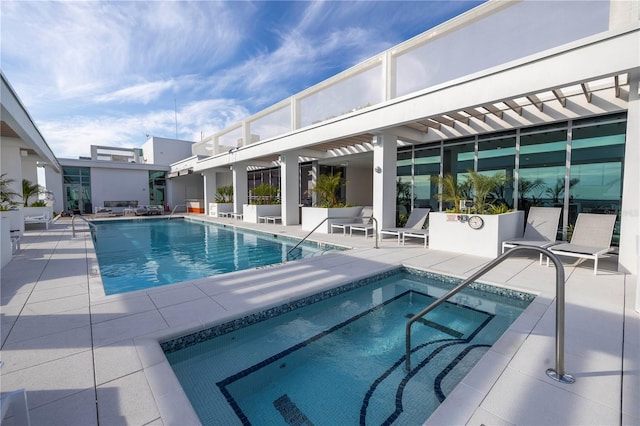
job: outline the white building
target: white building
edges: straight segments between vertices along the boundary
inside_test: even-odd
[[[526,1],[491,1],[392,48],[209,137],[193,146],[193,155],[206,155],[191,167],[205,177],[205,205],[213,199],[220,178],[234,181],[234,211],[242,211],[256,170],[266,170],[281,187],[283,224],[300,224],[299,205],[306,203],[307,177],[323,170],[341,170],[348,180],[345,200],[347,204],[374,205],[374,215],[383,226],[395,226],[396,202],[396,181],[411,185],[411,193],[404,208],[430,206],[434,210],[442,209],[433,196],[432,175],[463,175],[469,168],[480,172],[503,171],[516,182],[505,196],[510,205],[521,210],[532,204],[563,206],[563,230],[572,224],[579,212],[610,212],[619,215],[613,242],[619,246],[619,269],[637,274],[639,222],[640,104],[638,89],[640,78],[640,7],[638,1],[544,2]],[[529,190],[531,181],[538,183],[538,192]]]

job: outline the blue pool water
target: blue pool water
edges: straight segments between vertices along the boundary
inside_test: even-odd
[[[404,372],[405,328],[408,318],[429,304],[453,286],[456,280],[432,274],[411,272],[404,270],[344,286],[340,294],[330,291],[299,302],[161,344],[169,361],[202,423],[206,425],[230,424],[283,425],[394,424],[411,425],[423,423],[533,299],[531,295],[484,285],[481,290],[468,288],[412,326],[412,373]]]
[[[288,255],[289,250],[294,247],[298,240],[261,233],[241,230],[208,223],[178,219],[139,219],[133,220],[95,221],[98,229],[94,243],[105,292],[108,295],[149,288],[246,269],[254,268],[320,254],[332,250],[342,250],[338,247],[305,242]]]

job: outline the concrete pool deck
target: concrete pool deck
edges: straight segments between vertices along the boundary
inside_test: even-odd
[[[175,336],[261,310],[400,265],[461,277],[468,276],[485,263],[487,259],[425,249],[420,242],[399,247],[392,238],[373,248],[373,240],[358,236],[314,234],[312,239],[351,246],[352,250],[264,268],[106,297],[101,287],[93,246],[85,224],[76,224],[81,231],[73,239],[70,220],[61,218],[47,230],[30,230],[24,234],[21,250],[1,272],[1,393],[26,388],[32,425],[185,425],[197,422],[189,405],[185,404],[156,342],[167,336]],[[612,259],[602,261],[596,277],[590,260],[576,265],[572,259],[566,259],[566,317],[565,370],[577,379],[572,385],[558,383],[545,376],[545,369],[554,367],[555,269],[539,265],[537,255],[510,258],[485,276],[481,281],[535,293],[537,298],[428,420],[427,424],[487,424],[640,425],[640,314],[634,310],[637,277],[616,272]],[[297,227],[268,224],[253,225],[231,219],[211,219],[198,215],[203,219],[300,237],[307,234]],[[15,424],[10,412],[2,425]]]

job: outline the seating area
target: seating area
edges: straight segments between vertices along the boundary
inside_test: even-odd
[[[342,230],[342,234],[346,236],[346,232],[348,229],[351,237],[353,234],[353,227],[358,231],[364,232],[367,238],[369,231],[373,231],[373,207],[367,206],[363,208],[360,217],[355,217],[353,221],[349,223],[331,223],[331,233],[334,233],[334,229],[338,229]]]
[[[389,235],[396,236],[397,238],[398,245],[404,244],[405,236],[410,237],[420,238],[424,239],[425,248],[427,246],[428,234],[428,230],[424,229],[423,228],[431,208],[414,208],[411,212],[407,221],[404,227],[385,228],[380,231],[381,237],[382,239],[382,235]]]
[[[258,223],[271,223],[275,224],[278,222],[282,222],[282,217],[280,216],[261,216],[259,217],[258,218]]]
[[[557,207],[531,207],[529,211],[523,237],[507,240],[502,243],[502,254],[508,248],[512,248],[521,245],[533,246],[543,248],[547,248],[555,244],[561,212],[561,208]],[[542,263],[542,253],[540,256],[540,263]]]
[[[139,216],[160,215],[163,214],[163,210],[162,206],[154,206],[150,205],[148,206],[142,206],[138,207],[133,210],[135,215]]]
[[[573,257],[578,258],[583,260],[590,259],[594,260],[594,275],[597,275],[599,258],[608,253],[612,250],[611,244],[616,218],[616,214],[600,214],[580,213],[576,221],[571,238],[569,243],[563,243],[551,246],[549,249],[552,253],[562,256]]]
[[[51,223],[52,219],[51,214],[47,211],[45,211],[42,215],[34,216],[26,216],[24,217],[24,221],[25,225],[32,224],[44,224],[46,229],[49,229],[49,224]]]

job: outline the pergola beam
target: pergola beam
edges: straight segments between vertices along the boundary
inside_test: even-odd
[[[592,93],[590,89],[589,88],[588,83],[581,83],[581,87],[584,94],[588,103],[591,103],[592,99]]]
[[[455,124],[455,121],[444,117],[442,116],[433,116],[435,117],[430,117],[430,120],[432,120],[444,125],[454,128]]]
[[[496,107],[495,105],[491,104],[486,104],[481,106],[486,109],[488,111],[496,116],[500,119],[504,118],[503,117],[503,111]]]
[[[535,95],[530,95],[526,97],[533,105],[537,107],[540,112],[543,112],[544,103]]]
[[[566,95],[565,97],[561,90],[562,89],[553,89],[552,92],[556,98],[561,104],[562,106],[566,108]]]
[[[470,121],[469,117],[467,117],[463,115],[458,112],[453,112],[451,113],[447,113],[446,116],[450,117],[455,120],[460,122],[468,126]]]
[[[486,115],[478,111],[474,108],[467,108],[469,109],[464,109],[463,111],[473,117],[483,122],[487,121],[486,120]]]
[[[520,116],[522,115],[523,108],[517,103],[514,100],[510,99],[502,102],[506,105]]]

